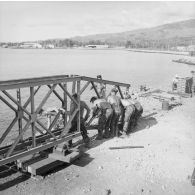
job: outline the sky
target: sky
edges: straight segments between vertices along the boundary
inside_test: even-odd
[[[70,38],[76,36],[81,36],[93,34],[123,32],[143,28],[152,27],[168,23],[190,19],[195,18],[195,2],[191,1],[189,2],[183,1],[175,2],[177,1],[170,2],[166,1],[150,2],[145,1],[141,2],[135,1],[124,2],[120,1],[110,2],[111,1],[105,2],[100,1],[98,2],[81,2],[83,1],[75,2],[76,1],[70,2],[61,1],[39,2],[0,2],[0,42],[11,42],[30,41],[43,40],[53,38]]]

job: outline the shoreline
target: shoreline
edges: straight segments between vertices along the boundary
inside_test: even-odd
[[[155,50],[139,49],[132,49],[131,47],[131,49],[123,47],[118,47],[102,48],[84,48],[80,47],[76,48],[55,48],[51,49],[41,48],[13,48],[9,47],[11,48],[1,48],[4,49],[20,49],[25,50],[25,49],[29,50],[30,49],[37,50],[35,49],[40,50],[56,50],[54,49],[59,50],[57,49],[65,50],[69,50],[69,49],[73,50],[77,49],[75,50],[121,50],[135,52],[148,53],[152,53],[169,54],[178,55],[189,56],[189,52],[180,52],[176,51],[162,50]]]
[[[180,55],[189,56],[189,53],[188,52],[184,52],[170,51],[165,51],[155,50],[151,50],[137,49],[127,49],[128,51],[135,52],[151,53],[155,53],[168,54]]]

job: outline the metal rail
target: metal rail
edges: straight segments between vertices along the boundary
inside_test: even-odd
[[[55,76],[43,77],[23,79],[0,81],[0,105],[8,106],[15,115],[7,128],[5,128],[0,122],[0,166],[18,160],[18,159],[28,155],[38,153],[42,151],[74,138],[80,136],[80,101],[84,92],[91,85],[97,97],[101,97],[97,88],[97,83],[101,83],[117,87],[122,99],[123,97],[121,87],[129,87],[129,84],[105,80],[82,76],[74,75],[69,76],[67,75],[57,75]],[[46,127],[39,118],[39,114],[41,110],[51,96],[53,94],[61,103],[61,107],[66,111],[63,113],[59,110],[51,122],[50,126]],[[72,122],[75,117],[77,117],[77,128],[75,132],[71,134],[68,133]],[[76,107],[75,111],[71,115],[68,109],[70,101],[74,103]],[[57,125],[58,119],[62,116],[63,120],[63,127],[57,129],[53,128]],[[72,95],[75,91],[78,95],[78,101],[72,98]],[[29,92],[29,97],[24,100],[25,93],[23,89]],[[42,96],[37,98],[37,93],[41,91]],[[29,138],[23,139],[26,132],[29,136]],[[48,90],[42,90],[42,86],[46,86]],[[13,138],[13,132],[18,132]],[[13,128],[17,124],[18,129]],[[38,100],[39,104],[35,101]]]

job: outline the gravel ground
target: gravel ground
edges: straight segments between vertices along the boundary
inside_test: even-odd
[[[76,160],[73,164],[45,177],[44,179],[39,178],[35,179],[20,175],[22,173],[16,173],[9,176],[0,177],[0,195],[8,194],[21,195],[51,195],[80,195],[84,194],[97,195],[107,195],[111,194],[116,195],[151,194],[155,195],[162,194],[169,194],[190,195],[195,194],[195,186],[192,186],[190,180],[195,164],[195,98],[183,99],[183,105],[175,107],[169,111],[162,111],[160,102],[151,98],[142,98],[141,101],[144,106],[144,115],[157,112],[154,115],[140,119],[137,127],[128,137],[97,141],[93,142],[90,149],[80,159]],[[112,150],[109,148],[118,146],[133,146],[134,148]]]

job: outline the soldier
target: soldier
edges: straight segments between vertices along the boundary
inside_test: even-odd
[[[106,85],[103,83],[99,83],[95,84],[95,86],[98,92],[101,99],[106,99]],[[101,75],[97,75],[97,79],[100,80],[102,80],[102,76]],[[92,86],[90,90],[91,90],[95,87]]]
[[[125,110],[124,117],[123,116],[124,120],[123,130],[122,134],[125,135],[126,135],[131,128],[133,123],[133,117],[135,112],[135,108],[134,103],[131,99],[131,96],[130,95],[126,95],[125,98],[126,99],[121,99],[121,102]]]
[[[92,116],[93,117],[97,115],[99,116],[98,123],[98,135],[96,139],[99,140],[100,140],[104,137],[105,138],[109,138],[109,130],[112,117],[113,111],[110,104],[104,99],[99,99],[96,97],[92,97],[90,100],[90,101],[93,105],[92,110],[93,113]],[[105,131],[103,134],[103,130],[105,129]]]
[[[87,134],[87,131],[85,126],[85,122],[89,117],[90,110],[86,103],[84,101],[80,101],[80,126],[81,134],[83,138],[84,142],[88,144],[90,139],[89,138]],[[69,133],[76,131],[77,127],[77,118],[78,114],[76,114],[76,115],[73,119],[71,125],[71,129],[70,127]],[[77,108],[76,104],[72,101],[70,107],[70,114],[74,114],[73,113],[76,109]],[[72,95],[73,98],[77,101],[78,101],[78,97],[76,93]],[[86,110],[86,113],[84,117],[84,114],[84,110]],[[71,145],[71,141],[69,144]]]
[[[178,75],[175,75],[175,76],[172,81],[172,91],[177,90],[178,80],[179,82],[178,78],[179,79]]]
[[[133,100],[135,108],[135,113],[133,117],[133,126],[135,127],[137,124],[138,119],[140,118],[143,112],[143,108],[139,101],[136,99],[134,100]]]
[[[106,99],[106,85],[102,83],[99,83],[97,86],[99,94],[100,94],[100,98]],[[97,75],[97,79],[102,80],[102,76],[101,75]]]
[[[114,88],[111,90],[111,94],[108,96],[107,101],[111,104],[113,111],[113,115],[111,123],[111,137],[119,136],[118,135],[118,126],[119,118],[121,117],[122,113],[123,105],[121,103],[121,99],[117,96],[116,95],[118,91],[116,88]]]

